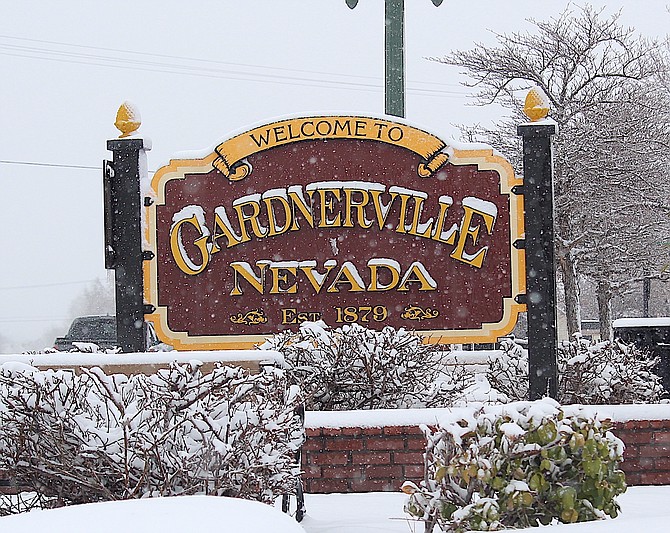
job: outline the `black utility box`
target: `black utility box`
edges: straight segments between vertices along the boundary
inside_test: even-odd
[[[645,349],[659,359],[659,363],[655,370],[662,379],[666,392],[670,392],[670,317],[656,317],[654,318],[624,318],[615,320],[613,324],[615,338],[618,338],[627,343],[631,343],[642,349]]]

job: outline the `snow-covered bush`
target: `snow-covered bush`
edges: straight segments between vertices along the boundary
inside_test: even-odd
[[[503,394],[511,400],[524,400],[528,399],[529,389],[528,366],[528,356],[527,351],[511,339],[503,339],[501,342],[501,351],[495,353],[489,357],[489,367],[487,373],[487,379],[493,388]]]
[[[658,361],[633,345],[628,345],[619,341],[594,343],[582,339],[560,345],[557,353],[558,375],[558,401],[563,404],[608,404],[653,403],[659,401],[663,393],[661,378],[652,371]],[[489,370],[486,375],[492,387],[513,400],[525,400],[528,394],[528,356],[526,351],[508,339],[502,344],[502,352],[489,359]]]
[[[560,346],[558,354],[559,371],[562,376],[559,380],[559,396],[561,403],[607,404],[652,403],[659,401],[664,392],[661,379],[653,370],[659,360],[652,357],[646,352],[632,345],[625,344],[620,341],[604,342],[592,345],[583,339]]]
[[[410,495],[405,507],[407,512],[425,522],[428,533],[437,526],[444,531],[494,530],[535,526],[556,521],[571,523],[616,516],[619,508],[615,498],[626,490],[624,474],[617,468],[622,460],[623,444],[597,420],[583,415],[576,409],[569,411],[550,399],[535,402],[521,402],[500,406],[486,406],[472,410],[462,419],[433,430],[424,426],[427,442],[425,457],[425,476],[420,488],[410,482],[404,482],[403,490]]]
[[[176,365],[152,375],[105,375],[100,368],[83,369],[80,375],[64,370],[38,370],[22,363],[6,363],[0,367],[0,469],[9,473],[14,484],[35,490],[44,500],[61,505],[99,501],[186,494],[203,494],[233,496],[270,502],[279,494],[295,492],[299,471],[294,455],[304,440],[302,424],[296,410],[300,400],[297,387],[287,387],[282,370],[272,368],[255,375],[241,368],[221,366],[203,376],[198,362]]]
[[[425,407],[459,407],[475,402],[488,404],[509,403],[509,399],[505,394],[492,387],[485,374],[477,374],[465,368],[465,365],[456,364],[446,370],[440,378],[433,383],[428,393],[425,403]]]
[[[455,364],[447,365],[442,371],[441,375],[435,378],[426,393],[424,403],[426,407],[456,406],[469,399],[466,392],[476,387],[475,382],[476,375],[471,372],[464,364],[459,364],[457,360]]]
[[[304,322],[297,333],[286,331],[273,337],[260,348],[280,351],[285,359],[288,371],[300,386],[308,409],[315,410],[336,410],[415,407],[420,405],[432,383],[444,367],[442,349],[422,343],[422,337],[404,330],[385,327],[380,331],[371,330],[357,324],[345,325],[332,331],[323,322]]]

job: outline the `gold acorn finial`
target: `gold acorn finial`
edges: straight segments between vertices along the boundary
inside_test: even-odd
[[[529,119],[533,122],[543,119],[548,115],[550,109],[549,100],[545,93],[538,87],[533,87],[528,93],[525,100],[524,108],[524,112]]]
[[[119,108],[116,115],[115,126],[121,133],[120,138],[125,138],[135,133],[141,125],[141,117],[138,108],[130,102],[126,101]]]

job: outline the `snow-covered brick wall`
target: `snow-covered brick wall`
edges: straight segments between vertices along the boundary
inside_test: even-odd
[[[398,491],[404,479],[420,480],[423,476],[423,453],[425,446],[425,439],[422,432],[418,426],[387,426],[377,427],[310,428],[306,430],[307,440],[303,447],[303,478],[304,488],[307,493]]]
[[[624,461],[621,468],[626,474],[626,480],[629,485],[670,485],[670,419],[663,420],[632,420],[616,423],[614,432],[626,445],[624,456]]]
[[[148,374],[154,373],[159,369],[166,369],[172,364],[197,364],[202,372],[209,372],[218,364],[237,366],[256,372],[266,363],[282,368],[284,364],[284,358],[281,353],[271,350],[217,350],[219,351],[164,352],[114,353],[55,352],[0,355],[0,363],[17,362],[43,369],[72,369],[100,367],[108,374],[120,373],[128,375],[139,373]]]
[[[472,406],[458,409],[411,409],[333,412],[307,412],[305,421],[307,440],[303,447],[304,490],[309,493],[397,491],[406,479],[419,483],[423,476],[423,454],[425,447],[425,439],[419,426],[423,424],[431,426],[453,422],[476,407]],[[613,421],[613,431],[626,445],[622,467],[629,485],[651,485],[670,484],[670,405],[566,406],[566,411],[581,409],[586,413]]]

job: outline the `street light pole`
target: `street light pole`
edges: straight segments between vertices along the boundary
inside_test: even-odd
[[[385,0],[385,114],[405,118],[405,70],[404,47],[404,18],[405,0]],[[345,0],[348,7],[352,9],[357,6],[359,0]],[[436,7],[440,6],[444,0],[431,0]]]
[[[405,118],[405,68],[404,45],[404,0],[385,0],[385,114]]]

